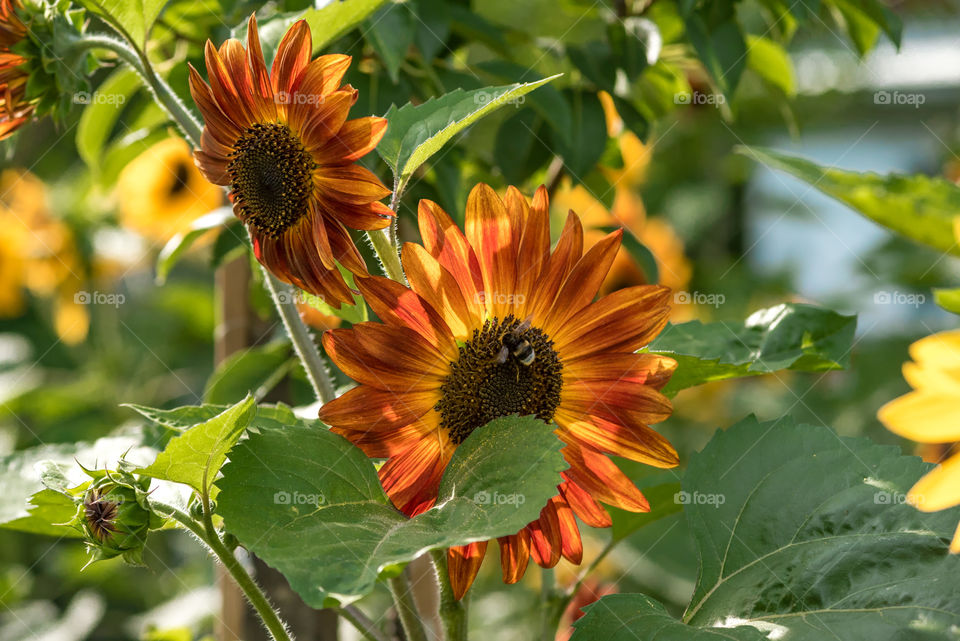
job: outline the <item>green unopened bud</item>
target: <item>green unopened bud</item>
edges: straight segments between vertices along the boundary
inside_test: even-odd
[[[156,519],[152,514],[146,499],[146,491],[149,486],[149,479],[138,480],[130,475],[121,473],[104,473],[93,481],[83,495],[76,521],[83,532],[95,560],[107,559],[122,555],[127,562],[142,565],[142,553],[149,529],[155,525]]]

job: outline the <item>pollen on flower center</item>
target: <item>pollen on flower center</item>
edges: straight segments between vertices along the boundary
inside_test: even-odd
[[[525,326],[523,322],[510,315],[502,320],[496,318],[487,321],[459,349],[459,354],[441,388],[441,399],[434,408],[441,414],[441,427],[448,430],[451,440],[457,444],[462,442],[477,428],[498,417],[512,414],[534,415],[545,421],[551,421],[560,401],[562,364],[553,348],[553,342],[543,331],[535,327]],[[528,344],[533,353],[533,360],[525,365],[522,351],[518,356],[516,346],[524,341]],[[509,347],[504,350],[506,336]]]
[[[313,173],[317,165],[299,138],[283,123],[258,123],[249,127],[236,142],[227,168],[231,178],[231,186],[240,217],[248,224],[265,234],[277,237],[306,215],[313,189]]]

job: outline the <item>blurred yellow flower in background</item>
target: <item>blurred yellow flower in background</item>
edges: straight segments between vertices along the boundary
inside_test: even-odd
[[[42,181],[26,170],[8,169],[0,173],[0,227],[4,230],[0,240],[0,317],[17,317],[25,311],[24,289],[28,290],[36,296],[52,300],[54,329],[63,341],[71,344],[78,343],[86,337],[89,326],[89,317],[86,308],[76,299],[84,281],[81,275],[83,270],[72,231],[61,221],[56,219],[49,210],[46,188]]]
[[[913,343],[910,348],[911,361],[903,365],[903,376],[914,390],[880,407],[878,419],[891,431],[901,436],[923,443],[939,444],[960,441],[960,329],[935,334]],[[956,454],[940,464],[916,483],[908,494],[908,501],[924,512],[937,511],[960,505],[960,454]],[[960,553],[960,525],[949,548],[952,553]]]
[[[119,175],[116,190],[121,225],[153,240],[165,242],[175,235],[188,229],[193,221],[221,205],[223,201],[223,189],[207,181],[196,167],[188,144],[180,138],[168,138],[152,146],[129,163]]]

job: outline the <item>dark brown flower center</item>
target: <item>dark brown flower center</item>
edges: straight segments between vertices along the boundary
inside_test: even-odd
[[[441,414],[441,427],[448,430],[452,441],[457,444],[461,443],[476,429],[498,417],[514,414],[535,416],[545,421],[551,421],[560,401],[562,364],[553,348],[553,342],[543,331],[519,320],[511,315],[501,320],[497,318],[485,322],[482,328],[474,331],[472,337],[459,348],[459,354],[441,388],[441,399],[434,408]]]
[[[169,196],[174,197],[180,194],[186,190],[188,186],[190,177],[190,168],[185,161],[178,161],[174,170],[174,177],[169,189]]]
[[[228,169],[231,179],[232,192],[243,220],[262,233],[277,237],[306,215],[313,190],[313,173],[317,165],[301,141],[284,123],[258,123],[248,128],[235,143]]]

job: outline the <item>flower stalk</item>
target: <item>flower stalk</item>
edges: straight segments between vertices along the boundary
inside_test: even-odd
[[[435,568],[440,589],[440,605],[439,612],[446,641],[467,641],[467,613],[465,603],[456,599],[450,582],[446,549],[431,550],[431,554]]]
[[[427,641],[426,633],[420,616],[414,600],[412,590],[405,574],[401,573],[397,576],[388,579],[388,585],[393,597],[400,621],[404,631],[407,641]]]

